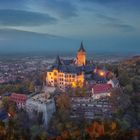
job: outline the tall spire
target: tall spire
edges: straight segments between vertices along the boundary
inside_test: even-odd
[[[60,59],[59,55],[57,55],[55,63],[58,65],[61,65],[62,64]]]
[[[78,52],[83,51],[81,52],[86,52],[83,45],[83,43],[82,41],[79,49]]]

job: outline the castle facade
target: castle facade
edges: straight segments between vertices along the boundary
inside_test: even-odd
[[[84,48],[83,43],[81,43],[80,47],[77,53],[76,60],[72,59],[73,60],[68,60],[60,59],[60,58],[58,55],[55,62],[52,66],[47,72],[47,74],[46,81],[47,85],[51,86],[58,87],[61,89],[65,89],[65,88],[70,86],[71,87],[83,87],[83,86],[85,82],[85,74],[91,72],[93,72],[95,68],[95,66],[90,64],[87,60],[87,57],[86,52]]]

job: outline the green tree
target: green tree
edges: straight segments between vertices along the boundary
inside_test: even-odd
[[[140,77],[134,77],[133,82],[133,87],[135,92],[140,92]]]
[[[130,83],[130,79],[128,75],[127,71],[120,71],[119,73],[119,77],[118,77],[120,84],[120,85],[125,86],[129,84]]]
[[[34,92],[35,91],[35,87],[33,82],[30,82],[29,86],[29,90],[30,92]]]
[[[133,91],[133,85],[131,84],[127,84],[129,85],[126,85],[124,89],[124,93],[131,95],[132,95]]]
[[[2,104],[5,109],[8,110],[9,106],[9,97],[6,97],[6,96],[2,98]]]

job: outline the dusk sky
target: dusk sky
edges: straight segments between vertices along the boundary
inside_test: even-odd
[[[82,40],[88,51],[95,51],[124,52],[140,53],[140,0],[0,0],[0,53],[4,53],[6,52],[11,53],[16,52],[53,51],[68,51],[77,50]]]

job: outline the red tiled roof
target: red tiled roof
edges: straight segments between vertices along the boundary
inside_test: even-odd
[[[11,93],[13,94],[10,96],[10,100],[16,102],[26,102],[27,98],[28,97],[24,94]]]
[[[94,86],[92,87],[94,91],[94,94],[97,94],[109,92],[112,88],[112,85],[110,84],[94,84],[96,85],[92,85]]]

